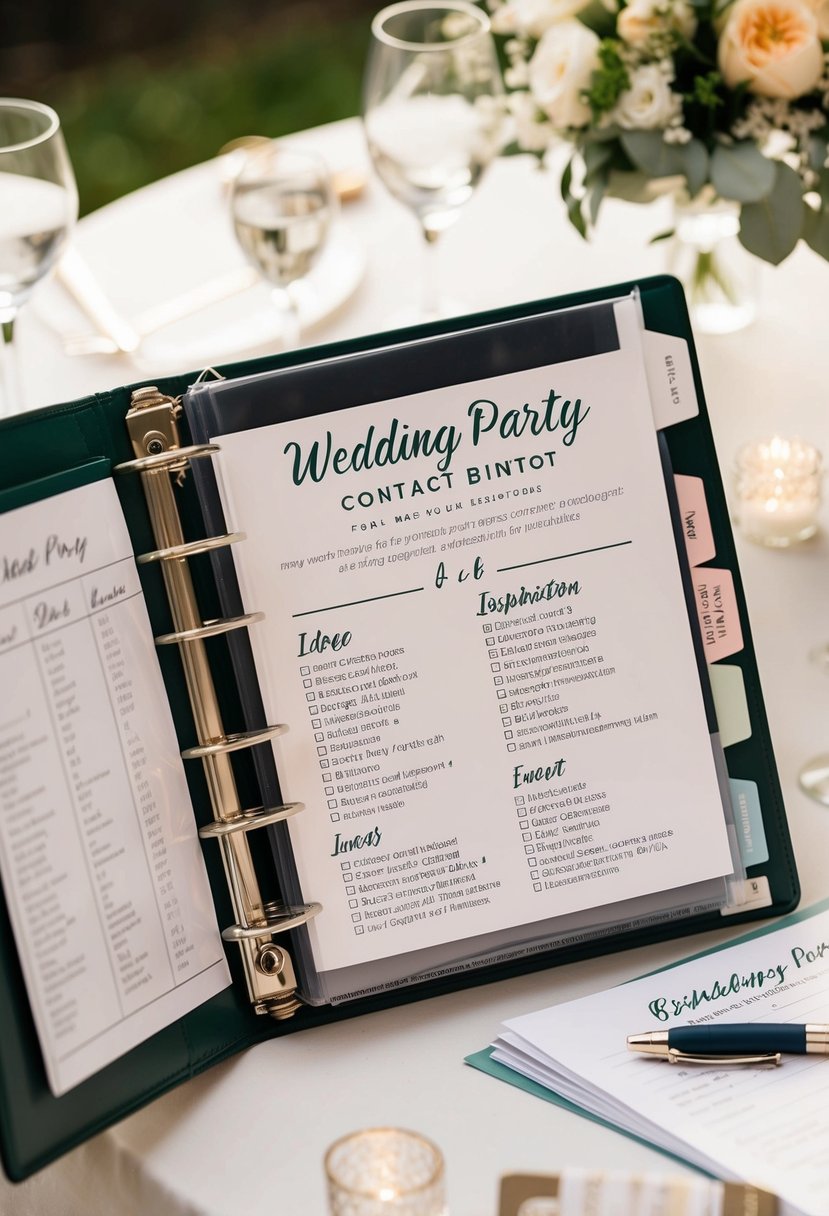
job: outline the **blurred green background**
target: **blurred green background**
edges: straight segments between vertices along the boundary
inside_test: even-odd
[[[0,78],[4,95],[36,98],[53,106],[61,116],[78,183],[82,215],[155,179],[214,156],[223,144],[244,134],[276,136],[359,113],[362,68],[368,44],[370,17],[383,3],[351,0],[274,0],[269,4],[246,0],[4,0],[0,4]]]

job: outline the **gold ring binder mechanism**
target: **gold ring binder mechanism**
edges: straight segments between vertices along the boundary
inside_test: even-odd
[[[140,473],[158,549],[138,558],[139,563],[160,563],[175,631],[155,638],[158,645],[179,645],[199,744],[182,752],[184,759],[200,759],[204,766],[215,822],[199,830],[201,838],[218,840],[237,923],[225,929],[222,936],[240,947],[249,994],[255,1011],[285,1020],[300,1007],[293,964],[287,950],[273,938],[304,924],[321,910],[317,902],[293,907],[263,901],[246,834],[290,817],[303,809],[301,802],[270,808],[242,808],[229,754],[263,743],[288,729],[280,724],[233,735],[225,732],[204,644],[204,639],[242,628],[263,618],[262,612],[232,618],[203,621],[200,616],[188,563],[190,558],[245,539],[243,532],[185,542],[174,491],[174,479],[180,486],[191,460],[212,456],[220,448],[214,444],[180,446],[178,423],[181,406],[152,386],[134,391],[126,421],[136,459],[116,467],[118,473]]]

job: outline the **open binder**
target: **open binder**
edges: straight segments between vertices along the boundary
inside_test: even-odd
[[[0,423],[0,505],[5,511],[38,498],[33,483],[62,474],[68,489],[73,471],[92,462],[109,462],[136,559],[181,753],[233,984],[55,1098],[49,1086],[6,901],[0,919],[0,1139],[6,1173],[17,1180],[211,1064],[270,1036],[589,955],[789,911],[799,891],[723,493],[681,289],[674,279],[659,278],[224,368],[221,381],[180,376],[59,406]],[[453,955],[426,953],[383,969],[383,983],[363,969],[362,940],[350,937],[340,952],[313,935],[325,916],[327,891],[305,890],[301,872],[284,861],[291,848],[287,829],[304,814],[300,799],[282,799],[269,743],[292,724],[267,720],[262,692],[252,678],[249,631],[262,621],[260,605],[244,602],[229,548],[247,543],[240,533],[222,529],[224,515],[212,471],[223,404],[231,403],[227,434],[383,400],[402,367],[420,392],[581,357],[615,340],[613,304],[633,294],[649,334],[659,446],[686,602],[699,674],[698,696],[713,739],[712,781],[723,791],[721,844],[733,861],[667,898],[653,888],[650,905],[618,899],[608,915],[539,923],[522,936],[520,922],[507,940],[490,928]],[[727,655],[726,693],[712,692],[707,673]],[[729,725],[715,722],[714,704],[733,706],[735,686],[740,709]],[[714,576],[733,590],[735,617],[710,586]],[[701,531],[710,531],[711,553],[695,547]]]

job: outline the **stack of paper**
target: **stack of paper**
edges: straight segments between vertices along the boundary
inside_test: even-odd
[[[781,1067],[686,1066],[628,1052],[626,1035],[676,1026],[728,1022],[829,1023],[829,906],[823,905],[778,926],[617,988],[505,1022],[491,1050],[469,1058],[471,1064],[528,1088],[522,1077],[548,1089],[552,1100],[566,1099],[584,1111],[724,1179],[744,1180],[781,1195],[783,1212],[795,1216],[825,1216],[829,1209],[829,1102],[829,1055],[787,1055]]]

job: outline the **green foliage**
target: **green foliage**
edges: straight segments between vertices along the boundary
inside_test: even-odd
[[[734,145],[719,145],[715,147],[711,156],[711,182],[720,197],[744,203],[754,203],[770,195],[776,179],[775,171],[776,163],[763,155],[755,144],[748,140]]]
[[[221,41],[198,60],[183,54],[168,65],[132,56],[113,60],[100,68],[57,78],[41,95],[60,113],[78,184],[83,214],[151,181],[215,156],[222,144],[244,134],[277,136],[359,113],[362,70],[368,41],[368,20],[365,16],[318,26],[314,30],[294,28],[243,47]]]
[[[793,250],[804,231],[807,209],[803,200],[800,178],[791,168],[780,162],[774,162],[775,178],[771,191],[760,201],[743,205],[741,210],[739,239],[746,249],[772,264],[776,265],[783,261]]]
[[[598,51],[600,66],[592,75],[590,86],[585,95],[586,101],[590,108],[595,121],[613,109],[622,94],[631,85],[628,69],[621,57],[618,42],[612,39],[603,39],[600,43]]]

